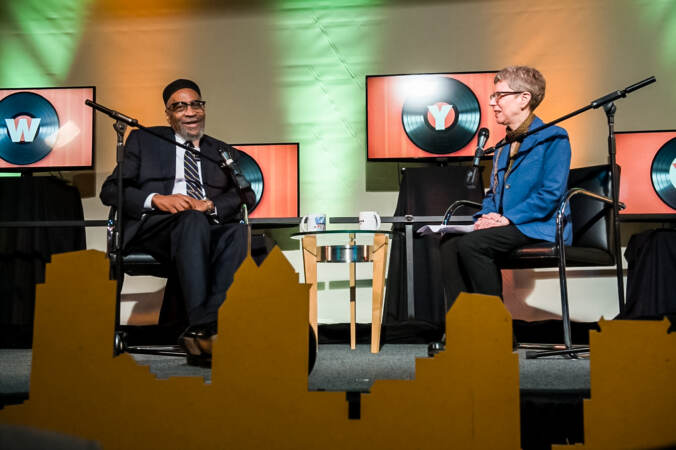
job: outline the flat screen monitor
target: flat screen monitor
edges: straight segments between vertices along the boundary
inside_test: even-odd
[[[676,130],[657,130],[653,131],[616,132],[616,160],[621,170],[620,178],[619,200],[625,204],[626,208],[620,211],[620,215],[627,217],[653,216],[668,215],[676,215]]]
[[[491,133],[485,147],[492,146],[504,136],[504,129],[495,122],[488,104],[490,95],[494,89],[494,77],[497,72],[487,72],[387,75],[366,76],[367,144],[367,160],[436,160],[442,158],[468,159],[473,157],[477,142],[478,130],[484,126]]]
[[[277,144],[234,144],[233,146],[244,153],[239,163],[242,172],[251,184],[256,196],[256,205],[250,212],[249,217],[262,219],[273,218],[291,218],[299,216],[299,143],[279,143]]]
[[[86,98],[95,101],[95,87],[84,87],[0,89],[0,171],[15,172],[92,169],[94,165],[94,110],[84,104]]]

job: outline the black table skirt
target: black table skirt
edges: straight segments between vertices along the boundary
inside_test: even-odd
[[[0,325],[32,326],[35,300],[35,284],[44,282],[45,264],[51,261],[52,254],[85,249],[86,244],[84,227],[67,227],[65,228],[0,228]],[[79,190],[54,177],[37,177],[0,178],[0,221],[83,220],[83,211]]]
[[[647,231],[633,235],[630,239],[625,252],[625,257],[628,263],[628,270],[626,303],[624,313],[618,316],[619,319],[649,319],[676,315],[676,229],[659,229]]]
[[[430,236],[418,236],[416,230],[425,224],[414,225],[414,235],[413,250],[415,315],[412,319],[408,317],[406,278],[406,262],[404,226],[397,223],[392,229],[397,232],[392,236],[383,321],[384,325],[404,325],[417,322],[425,329],[428,325],[443,327],[446,312],[440,263],[439,238]],[[417,216],[442,216],[450,204],[454,201],[462,199],[480,202],[483,197],[483,187],[470,188],[465,185],[465,176],[468,168],[461,166],[439,167],[410,168],[404,170],[396,208],[393,215],[400,216],[409,214]],[[457,212],[461,215],[471,215],[473,211],[465,210]],[[478,186],[482,186],[480,178]]]

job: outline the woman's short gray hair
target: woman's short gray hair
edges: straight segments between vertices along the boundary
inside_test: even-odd
[[[529,92],[532,96],[529,104],[531,111],[535,110],[544,98],[546,83],[542,74],[535,68],[524,66],[510,66],[503,69],[497,73],[494,79],[494,84],[504,80],[513,90]]]

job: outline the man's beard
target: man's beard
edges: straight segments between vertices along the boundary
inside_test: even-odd
[[[199,141],[203,137],[204,133],[204,118],[198,131],[194,132],[189,131],[185,125],[179,121],[172,121],[172,127],[177,134],[187,141]]]

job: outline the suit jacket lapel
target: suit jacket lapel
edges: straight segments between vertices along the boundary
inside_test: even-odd
[[[214,160],[218,160],[219,156],[213,144],[210,139],[204,138],[200,145],[200,152],[206,157],[202,159],[200,166],[201,166],[201,171],[202,181],[205,186],[208,184],[210,170],[213,163],[205,158],[209,158]]]
[[[160,140],[159,151],[159,156],[160,162],[165,169],[165,174],[166,178],[165,187],[167,194],[171,194],[174,185],[176,174],[176,146],[165,140]],[[174,130],[170,128],[163,129],[163,135],[170,139],[175,140]]]

